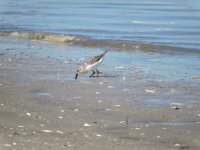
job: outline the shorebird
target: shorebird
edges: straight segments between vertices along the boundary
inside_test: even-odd
[[[85,61],[82,63],[80,65],[77,70],[75,77],[76,80],[80,72],[81,73],[87,72],[92,70],[92,74],[88,77],[92,77],[95,73],[97,74],[97,78],[99,74],[100,73],[98,69],[97,68],[103,61],[104,57],[107,52],[107,50],[105,51],[101,54],[90,58]],[[94,70],[96,70],[96,72],[95,72]]]

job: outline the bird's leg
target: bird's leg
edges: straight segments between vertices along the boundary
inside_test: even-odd
[[[93,70],[92,69],[93,73],[88,77],[91,78],[95,73],[95,71]]]
[[[77,74],[76,72],[75,78],[76,80],[78,76],[78,72]]]
[[[101,73],[103,72],[101,72],[97,69],[96,68],[97,78],[100,72]]]

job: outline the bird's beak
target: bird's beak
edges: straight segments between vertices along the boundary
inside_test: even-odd
[[[76,73],[75,79],[77,79],[78,75],[78,73]]]

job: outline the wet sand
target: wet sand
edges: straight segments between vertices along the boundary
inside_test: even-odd
[[[37,56],[37,47],[34,45],[30,51],[26,46],[21,45],[20,52],[15,50],[15,45],[11,45],[12,49],[1,45],[0,63],[0,149],[4,150],[11,149],[21,150],[26,149],[54,149],[93,150],[112,149],[120,150],[122,149],[133,150],[170,150],[183,149],[196,150],[200,149],[200,107],[199,100],[200,94],[199,78],[197,74],[194,79],[170,81],[166,80],[150,80],[137,72],[129,72],[124,75],[125,70],[120,66],[106,71],[106,74],[102,74],[100,78],[94,78],[88,79],[87,74],[81,76],[78,80],[74,80],[74,74],[77,64],[76,60],[68,58],[62,59],[58,59],[50,57]],[[14,38],[15,44],[19,43]],[[109,68],[107,63],[104,68]]]

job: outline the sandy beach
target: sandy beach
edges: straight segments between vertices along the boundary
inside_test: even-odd
[[[200,150],[200,14],[200,0],[170,0],[166,1],[160,0],[145,0],[141,1],[125,0],[97,0],[93,1],[89,0],[30,0],[26,1],[0,0],[0,150]],[[76,81],[75,76],[78,65],[89,57],[98,55],[107,50],[103,63],[99,66],[100,76],[89,78],[92,72],[80,74]]]
[[[181,77],[177,80],[168,79],[164,80],[158,79],[153,72],[146,73],[140,70],[131,70],[116,63],[113,67],[109,62],[116,62],[108,56],[107,61],[101,67],[106,73],[97,78],[88,79],[88,74],[82,75],[78,80],[74,80],[75,71],[78,63],[82,61],[82,56],[77,55],[85,52],[81,51],[83,47],[65,46],[61,44],[17,39],[10,37],[1,37],[0,62],[0,149],[3,150],[51,149],[92,150],[122,150],[170,150],[183,149],[196,150],[200,149],[200,105],[199,101],[200,93],[199,78],[198,74],[185,79],[178,75],[172,75],[175,79]],[[58,47],[66,50],[69,57],[54,57]],[[41,52],[45,46],[48,49],[52,49],[51,53],[38,54],[38,48]],[[79,50],[76,57],[80,59],[69,58],[74,55],[73,52]],[[85,47],[91,55],[98,53]],[[118,53],[122,56],[124,52],[110,51],[111,54]],[[152,53],[146,55],[152,58]]]

